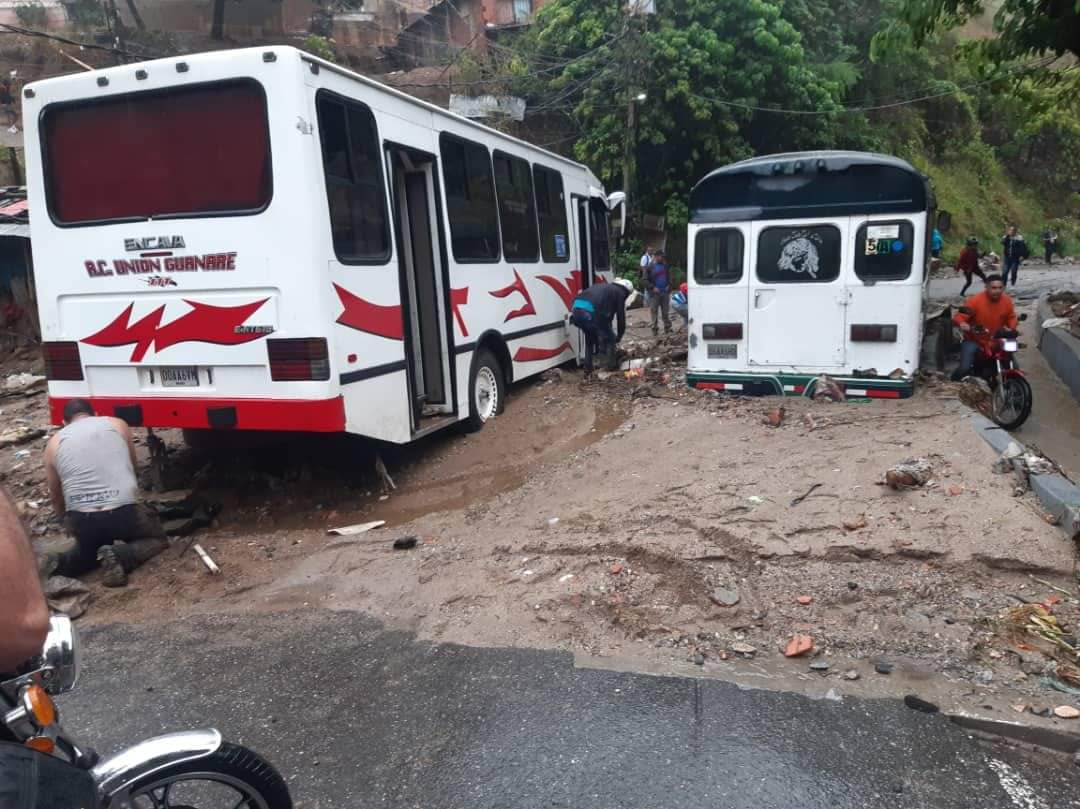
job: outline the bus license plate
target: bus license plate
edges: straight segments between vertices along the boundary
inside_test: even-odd
[[[196,366],[182,366],[178,367],[163,367],[159,369],[161,380],[162,387],[195,387],[199,386],[198,370]]]
[[[725,344],[709,343],[707,349],[707,355],[709,359],[737,359],[737,344]]]

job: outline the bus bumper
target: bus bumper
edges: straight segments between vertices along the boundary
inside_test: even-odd
[[[714,390],[741,395],[764,396],[799,396],[812,397],[818,375],[788,374],[764,374],[728,372],[702,372],[688,371],[686,377],[689,386],[700,390]],[[910,398],[914,392],[914,380],[910,378],[904,379],[893,379],[885,377],[857,377],[829,376],[843,389],[847,399],[899,399]]]
[[[135,397],[86,397],[98,415],[115,416],[136,427],[255,430],[260,431],[342,432],[346,429],[343,397],[311,400],[287,399],[231,399],[180,397]],[[50,397],[49,401],[51,422],[55,424],[62,424],[64,407],[73,397]]]

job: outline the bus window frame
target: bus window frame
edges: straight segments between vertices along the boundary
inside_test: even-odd
[[[705,286],[731,286],[741,284],[748,276],[746,263],[747,251],[747,239],[742,229],[735,227],[704,227],[695,233],[694,246],[694,265],[689,269],[696,285]],[[736,233],[739,237],[739,248],[740,256],[738,277],[731,280],[702,280],[698,275],[699,242],[703,236],[715,233]]]
[[[506,261],[519,264],[536,264],[541,262],[541,255],[539,221],[534,180],[533,167],[529,160],[525,158],[495,147],[491,152],[492,174],[495,189],[496,207],[498,211],[499,233],[502,254]],[[502,196],[500,195],[498,175],[495,169],[495,161],[502,159],[509,163],[518,162],[525,165],[529,185],[528,190],[528,201],[535,240],[535,252],[528,258],[507,256],[507,242],[502,207]]]
[[[463,266],[479,264],[500,264],[503,260],[503,250],[500,212],[492,156],[492,149],[487,144],[464,137],[448,130],[436,130],[438,137],[438,157],[442,174],[440,183],[444,202],[449,250],[455,263]],[[454,242],[454,232],[452,206],[449,191],[449,185],[446,174],[449,163],[443,150],[444,140],[454,142],[465,147],[481,147],[486,154],[490,181],[491,197],[493,204],[495,226],[494,230],[497,248],[494,257],[485,258],[459,257]],[[466,163],[464,175],[468,182],[468,167]]]
[[[910,281],[915,271],[916,244],[914,235],[916,231],[915,224],[911,219],[900,217],[888,220],[872,220],[864,219],[854,230],[852,246],[853,251],[852,262],[852,271],[856,279],[864,285],[874,285],[878,283],[899,282]],[[860,234],[864,234],[869,226],[890,226],[909,227],[911,235],[910,244],[911,258],[905,275],[899,277],[893,276],[886,276],[864,275],[860,273],[860,260],[868,258],[864,253],[865,245],[859,250]],[[932,234],[932,229],[928,221],[927,234]],[[929,253],[929,241],[927,241],[927,256]]]
[[[533,184],[539,236],[540,240],[540,251],[541,263],[550,264],[569,264],[571,260],[572,247],[570,230],[572,221],[572,217],[568,207],[570,201],[567,192],[565,179],[561,171],[539,162],[534,162],[532,166],[533,170]],[[560,258],[556,255],[553,259],[548,259],[544,250],[544,232],[541,223],[541,212],[539,196],[536,192],[537,184],[536,179],[538,170],[557,176],[559,182],[562,212],[562,222],[566,232],[562,234],[566,240],[566,257]]]
[[[114,224],[254,216],[265,212],[273,202],[276,189],[273,156],[273,144],[268,97],[264,85],[253,77],[242,76],[231,78],[126,92],[96,97],[52,102],[44,106],[38,114],[38,141],[46,212],[55,227],[67,229]],[[50,171],[46,136],[48,129],[45,117],[53,110],[98,105],[136,97],[166,96],[177,89],[188,90],[242,84],[249,84],[257,89],[263,103],[269,183],[265,204],[257,208],[228,211],[180,213],[148,217],[144,216],[86,220],[68,223],[58,219],[54,213],[52,202],[52,175]]]
[[[781,221],[772,222],[759,230],[756,236],[753,272],[753,282],[759,286],[824,285],[835,283],[844,283],[844,252],[845,248],[844,229],[838,221],[826,221],[801,222],[794,224]],[[830,228],[835,231],[839,254],[837,255],[836,274],[827,279],[816,279],[808,275],[804,278],[794,278],[789,280],[767,279],[762,277],[760,271],[762,251],[761,242],[765,234],[773,230],[807,230],[819,228]]]
[[[388,193],[381,140],[379,134],[378,121],[373,110],[365,103],[321,87],[315,94],[315,118],[318,129],[317,136],[319,161],[327,213],[331,246],[336,260],[344,266],[384,266],[389,263],[394,253],[394,237],[391,226],[391,209],[388,200]],[[327,183],[328,177],[323,149],[323,135],[322,122],[319,116],[319,103],[322,98],[327,98],[342,105],[345,109],[346,121],[346,137],[351,134],[348,124],[348,105],[363,109],[370,117],[373,126],[379,176],[378,181],[380,186],[386,244],[386,252],[380,256],[367,258],[344,258],[338,252],[333,236],[332,213],[330,209],[330,188]],[[350,174],[352,168],[350,152]]]

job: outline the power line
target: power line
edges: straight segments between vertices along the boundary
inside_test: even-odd
[[[149,56],[160,57],[165,55],[140,49],[142,53],[137,53],[113,46],[108,46],[74,40],[58,35],[8,24],[0,23],[0,33],[11,33],[36,38],[51,40],[85,49],[102,51],[141,59]]]

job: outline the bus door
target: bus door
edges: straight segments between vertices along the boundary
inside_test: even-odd
[[[752,366],[773,366],[777,368],[832,368],[844,365],[846,348],[845,329],[848,295],[841,263],[851,261],[850,252],[843,249],[848,243],[849,221],[845,218],[826,222],[793,222],[773,221],[755,222],[751,230],[748,338],[748,364]]]
[[[574,269],[579,269],[581,274],[581,288],[585,289],[592,284],[590,235],[589,220],[589,199],[577,195],[572,195],[572,206],[573,223],[572,228],[577,248],[575,254],[577,262]],[[578,358],[584,357],[585,351],[585,339],[583,333],[575,327],[569,326],[571,342],[575,348],[575,352]]]
[[[401,276],[401,288],[413,430],[422,429],[422,419],[452,413],[454,409],[449,387],[449,360],[447,330],[447,293],[443,283],[443,262],[437,232],[435,181],[435,159],[433,155],[401,147],[390,147],[387,152],[388,172],[392,180],[395,225]]]

